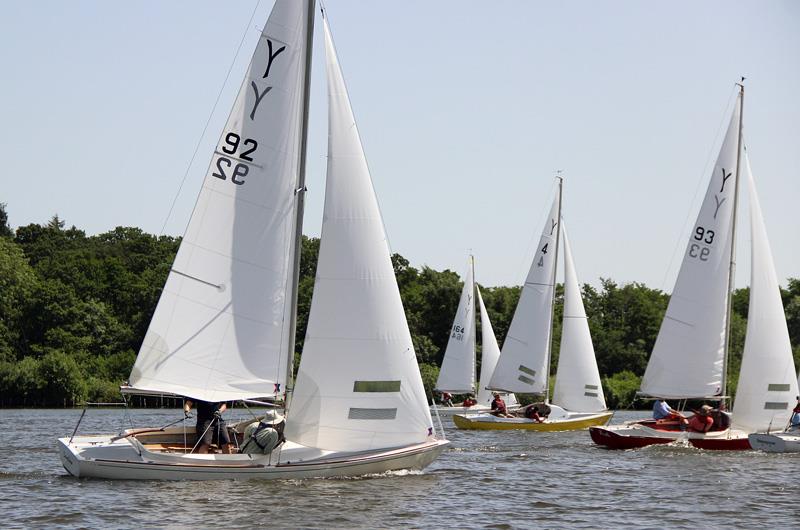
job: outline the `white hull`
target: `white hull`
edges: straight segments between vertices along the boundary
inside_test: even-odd
[[[750,444],[753,449],[772,453],[800,453],[800,433],[794,432],[792,433],[762,434],[750,434],[748,438]]]
[[[140,480],[295,479],[340,477],[366,475],[405,469],[422,469],[431,463],[450,442],[443,440],[432,440],[411,446],[367,452],[351,453],[324,451],[287,442],[281,448],[268,455],[224,454],[190,454],[149,450],[133,437],[118,439],[111,435],[77,436],[70,443],[68,438],[58,439],[58,449],[63,466],[72,476],[124,480]]]
[[[436,415],[438,410],[438,415],[444,417],[451,417],[457,414],[478,413],[490,411],[489,407],[476,405],[477,406],[469,407],[455,406],[451,407],[445,406],[431,406],[430,409],[432,415]]]

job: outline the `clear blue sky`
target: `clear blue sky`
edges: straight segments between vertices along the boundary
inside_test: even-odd
[[[746,75],[745,133],[780,280],[800,274],[800,1],[454,1],[400,1],[328,0],[328,13],[392,246],[414,264],[463,271],[469,248],[476,256],[477,281],[488,286],[521,283],[553,193],[553,176],[558,168],[565,174],[564,212],[581,281],[597,284],[599,277],[641,282],[670,292],[687,235],[699,205],[731,105],[735,80]],[[45,222],[54,214],[94,235],[124,224],[159,234],[243,35],[244,44],[164,233],[182,234],[210,156],[272,1],[262,0],[252,25],[247,25],[257,1],[217,2],[195,0],[130,2],[34,0],[4,3],[0,20],[0,153],[2,160],[0,202],[7,202],[12,226]],[[327,133],[323,63],[316,54],[313,75],[306,234],[318,235],[321,223]],[[737,285],[749,284],[749,228],[742,217]]]

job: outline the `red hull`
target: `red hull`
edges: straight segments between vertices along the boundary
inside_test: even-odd
[[[645,447],[650,445],[671,443],[673,440],[667,438],[655,437],[644,437],[624,435],[620,435],[614,432],[601,427],[592,427],[589,429],[592,440],[597,444],[604,446],[610,449],[631,449]]]
[[[751,450],[751,448],[748,437],[742,438],[720,439],[690,439],[689,442],[696,448],[708,450]]]

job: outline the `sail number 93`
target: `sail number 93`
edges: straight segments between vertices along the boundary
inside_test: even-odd
[[[239,151],[238,159],[249,162],[255,161],[250,155],[256,151],[258,146],[257,141],[249,138],[242,140],[238,134],[232,132],[225,135],[225,143],[221,148],[222,152],[230,155],[234,155]],[[221,155],[216,162],[216,170],[212,175],[223,180],[227,180],[228,175],[226,171],[232,168],[233,172],[230,176],[231,180],[234,184],[241,185],[245,184],[244,177],[246,177],[249,171],[249,166],[245,163],[238,163],[234,166],[232,160]]]
[[[693,235],[693,240],[699,241],[700,243],[691,242],[689,249],[689,256],[693,258],[697,258],[703,261],[707,261],[710,254],[710,249],[707,245],[711,245],[714,240],[715,232],[712,230],[708,230],[698,225]]]

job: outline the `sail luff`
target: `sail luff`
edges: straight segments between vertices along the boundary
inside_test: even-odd
[[[303,108],[298,166],[299,166],[297,185],[295,189],[296,199],[295,234],[293,260],[293,268],[290,287],[287,296],[292,304],[289,313],[290,322],[288,329],[287,353],[285,383],[286,404],[290,398],[294,365],[300,270],[302,251],[302,237],[306,184],[305,186],[310,96],[311,72],[313,49],[313,41],[315,10],[315,0],[307,0],[306,27],[306,44],[304,66],[303,101]]]
[[[553,337],[552,333],[554,318],[557,277],[560,238],[562,223],[562,209],[563,177],[557,177],[558,183],[558,207],[557,216],[558,222],[556,227],[555,246],[552,271],[552,289],[550,305],[549,322],[550,336],[547,342],[547,352],[545,364],[547,377],[545,384],[545,401],[547,404],[550,400],[550,381]]]
[[[733,291],[735,287],[736,247],[736,236],[739,190],[741,159],[742,150],[744,85],[740,83],[738,102],[739,110],[738,131],[736,153],[736,169],[734,186],[733,207],[731,226],[730,260],[728,282],[725,343],[723,357],[721,392],[724,400],[727,395],[728,368],[730,353],[731,331],[731,320],[733,297]]]

